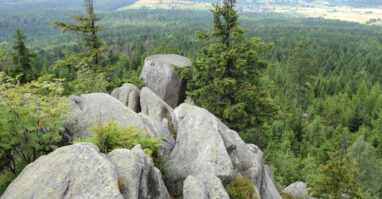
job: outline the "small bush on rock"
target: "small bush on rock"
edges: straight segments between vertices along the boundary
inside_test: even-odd
[[[292,195],[288,193],[278,189],[278,190],[280,194],[283,199],[298,199]]]
[[[255,191],[254,185],[251,180],[247,177],[246,176],[243,176],[239,177],[234,177],[230,184],[228,184],[225,188],[228,194],[231,199],[255,199],[258,197],[252,197],[252,196]]]
[[[99,147],[102,153],[107,153],[119,148],[130,149],[139,144],[141,144],[144,151],[148,156],[152,156],[153,154],[157,153],[161,145],[160,140],[155,138],[147,138],[142,135],[142,132],[138,131],[135,127],[130,127],[126,128],[121,126],[117,124],[113,121],[109,121],[102,125],[101,119],[94,127],[89,129],[92,133],[91,137],[84,139],[78,139],[73,142],[89,142],[94,144]]]

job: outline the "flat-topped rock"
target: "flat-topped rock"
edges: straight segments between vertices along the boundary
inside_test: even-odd
[[[187,58],[186,57],[174,54],[156,54],[158,55],[153,55],[146,58],[146,60],[150,60],[161,63],[165,64],[174,65],[178,67],[187,67],[191,66],[191,61]]]
[[[169,105],[174,108],[181,103],[183,103],[186,98],[185,92],[186,88],[186,84],[177,74],[174,68],[177,67],[182,68],[191,66],[191,62],[188,58],[178,55],[171,54],[169,55],[157,54],[159,55],[153,55],[146,58],[144,64],[140,77],[144,80],[144,86],[149,88],[155,93],[164,101]]]

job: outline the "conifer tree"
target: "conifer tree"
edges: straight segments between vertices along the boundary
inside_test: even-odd
[[[346,134],[344,134],[343,142],[340,151],[336,153],[332,152],[328,152],[329,158],[330,158],[325,165],[320,165],[318,169],[318,173],[320,176],[317,180],[312,183],[312,188],[314,191],[314,196],[322,198],[333,199],[339,199],[343,198],[343,194],[355,199],[365,199],[364,193],[362,192],[362,188],[360,184],[355,180],[359,175],[357,170],[356,163],[349,155],[345,153],[345,148],[347,140]]]
[[[29,82],[34,79],[35,75],[34,74],[33,67],[35,59],[38,55],[34,53],[31,53],[25,44],[26,39],[26,35],[20,29],[16,29],[16,31],[14,35],[13,36],[15,40],[13,46],[12,45],[13,51],[11,55],[12,62],[14,66],[10,68],[8,72],[12,77],[16,77],[18,75],[23,75],[19,78],[20,83],[25,83]]]
[[[264,80],[263,71],[269,66],[266,62],[261,60],[259,56],[270,49],[271,45],[263,43],[257,38],[247,40],[246,36],[238,21],[238,16],[234,8],[237,0],[224,0],[222,5],[218,3],[214,4],[213,17],[213,26],[212,33],[203,33],[197,32],[197,37],[208,42],[212,43],[208,48],[204,48],[194,60],[190,69],[182,71],[182,76],[188,79],[188,90],[187,95],[191,97],[195,102],[208,110],[217,116],[225,123],[234,129],[245,133],[252,132],[263,123],[276,116],[278,109],[275,105],[270,97],[270,91],[267,87]]]
[[[91,63],[96,65],[100,64],[101,58],[100,54],[109,47],[103,47],[104,41],[98,36],[98,32],[103,28],[95,23],[102,19],[94,12],[94,7],[93,0],[84,0],[85,4],[86,14],[88,15],[67,15],[67,17],[72,19],[78,23],[74,24],[70,22],[60,22],[54,21],[53,24],[54,24],[53,28],[61,28],[61,32],[64,33],[68,31],[81,35],[82,39],[82,43],[83,47],[85,47],[87,51],[83,56],[89,57]]]
[[[302,95],[306,88],[306,83],[310,81],[315,71],[315,63],[314,58],[310,51],[310,47],[308,43],[304,40],[302,40],[298,43],[297,43],[294,49],[294,53],[292,57],[288,60],[289,67],[289,71],[291,75],[292,79],[292,81],[296,83],[297,87],[297,94],[296,109],[301,110]]]

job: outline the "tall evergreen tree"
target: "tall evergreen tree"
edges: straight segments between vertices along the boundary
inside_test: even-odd
[[[12,45],[13,51],[11,55],[12,63],[15,65],[9,69],[8,73],[13,77],[14,77],[18,75],[22,75],[19,80],[20,80],[20,83],[25,83],[29,82],[35,78],[35,72],[33,69],[35,61],[37,54],[30,52],[28,48],[26,47],[25,42],[27,37],[26,36],[20,29],[16,29],[16,31],[14,35],[13,36],[15,40],[13,46]]]
[[[198,104],[205,108],[217,116],[232,128],[241,132],[253,132],[263,123],[276,116],[278,109],[272,101],[270,97],[270,91],[264,83],[263,71],[268,67],[267,63],[259,58],[259,55],[270,49],[272,46],[261,42],[256,37],[248,41],[238,21],[238,16],[234,8],[237,0],[224,0],[222,5],[218,3],[214,5],[213,16],[213,26],[212,33],[203,33],[197,32],[198,38],[212,43],[208,48],[204,48],[194,60],[191,69],[181,72],[188,80],[188,90],[187,94]]]
[[[298,43],[297,43],[294,49],[294,53],[292,57],[288,60],[289,70],[290,73],[293,81],[296,83],[297,87],[297,95],[296,108],[301,111],[302,96],[306,88],[307,81],[308,82],[312,80],[312,76],[314,73],[315,67],[315,63],[314,58],[310,51],[310,47],[308,43],[304,40],[302,40]]]
[[[53,28],[61,28],[62,33],[69,31],[73,32],[82,36],[82,42],[83,47],[85,47],[87,51],[84,55],[90,58],[91,63],[97,65],[100,63],[101,59],[100,54],[107,49],[107,47],[103,47],[104,41],[98,36],[98,32],[103,28],[95,23],[102,19],[94,12],[94,7],[93,0],[84,0],[85,4],[86,14],[88,15],[67,15],[67,17],[72,19],[78,23],[74,24],[70,22],[60,22],[54,21],[53,24],[54,24]]]

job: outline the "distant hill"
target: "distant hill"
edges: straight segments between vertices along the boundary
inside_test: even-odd
[[[382,6],[382,0],[238,0],[237,5],[241,7],[248,5],[275,5],[298,6],[341,6],[364,7],[371,7]],[[11,12],[15,10],[23,10],[46,9],[53,9],[57,8],[62,9],[82,9],[81,6],[84,2],[81,0],[0,0],[0,12]],[[109,10],[116,10],[120,8],[126,7],[138,1],[139,0],[94,0],[96,9],[100,11]],[[198,4],[212,3],[218,0],[187,0],[180,2],[176,1],[178,5],[183,3],[181,2],[188,2]]]

